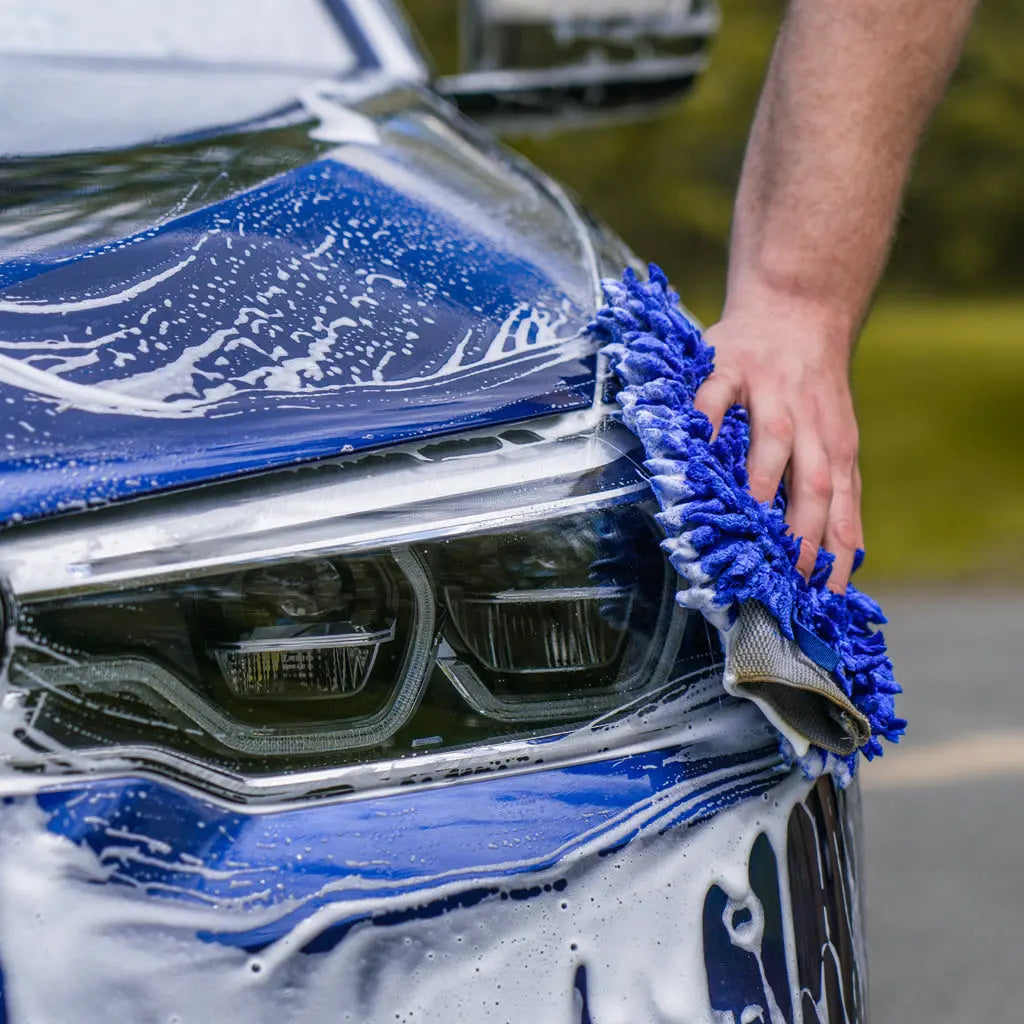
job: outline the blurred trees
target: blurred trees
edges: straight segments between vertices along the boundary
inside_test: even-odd
[[[715,46],[712,66],[690,99],[646,121],[612,127],[579,129],[546,138],[510,140],[536,163],[572,187],[594,211],[615,227],[642,257],[659,261],[688,296],[698,295],[697,310],[709,317],[721,292],[732,197],[763,72],[784,7],[784,0],[722,0],[723,28]],[[1020,283],[1024,240],[1024,63],[1021,59],[1020,6],[1012,0],[984,0],[959,71],[924,143],[905,204],[905,215],[888,277],[889,288],[923,293],[972,294],[1007,291]],[[454,71],[456,0],[404,0],[441,71]]]
[[[1010,288],[1020,294],[1024,261],[1024,65],[1021,59],[1021,17],[1024,10],[1016,0],[983,0],[960,67],[921,151],[906,201],[904,224],[893,267],[894,275],[910,284],[938,287],[955,292],[988,292]]]

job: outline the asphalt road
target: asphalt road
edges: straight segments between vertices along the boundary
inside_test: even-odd
[[[891,623],[886,631],[898,678],[906,690],[901,708],[911,724],[905,741],[863,771],[872,1024],[988,1024],[1024,1021],[1024,593],[1000,595],[882,595]]]

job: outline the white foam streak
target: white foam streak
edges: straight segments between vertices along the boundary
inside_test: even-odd
[[[272,344],[262,348],[255,340],[272,321],[284,318],[283,311],[249,305],[240,307],[232,325],[212,332],[203,342],[183,349],[167,363],[152,370],[110,378],[97,384],[78,384],[61,377],[83,361],[95,362],[95,351],[125,339],[132,331],[119,331],[101,338],[84,340],[56,339],[33,343],[35,359],[53,355],[56,364],[44,370],[0,352],[0,382],[27,390],[55,401],[61,408],[76,408],[95,412],[163,418],[201,417],[241,394],[252,391],[279,396],[342,391],[367,387],[405,389],[434,385],[453,377],[474,374],[504,362],[512,375],[522,377],[559,361],[589,352],[594,346],[577,332],[562,333],[569,319],[563,311],[552,312],[520,303],[508,314],[479,358],[466,360],[464,355],[474,336],[471,328],[444,363],[431,373],[386,379],[383,370],[398,352],[393,348],[381,350],[376,365],[365,379],[357,376],[343,384],[323,384],[335,362],[334,348],[342,329],[358,327],[358,321],[344,314],[326,322],[317,315],[311,325],[294,330],[289,337],[295,342],[305,335],[311,338],[306,355],[283,358],[284,350]],[[209,361],[219,353],[228,354],[241,345],[263,354],[264,362],[241,376],[221,378]],[[557,358],[533,366],[539,353],[557,353]],[[369,277],[385,279],[393,288],[404,284],[397,279],[377,274]],[[362,300],[373,302],[368,295],[348,300],[353,311]],[[258,298],[267,301],[280,290],[274,286]],[[0,348],[21,348],[20,343],[0,341]],[[119,361],[122,369],[134,358],[129,352]],[[68,351],[88,350],[86,356],[70,356]]]
[[[72,300],[56,303],[37,303],[27,300],[0,300],[0,312],[20,314],[65,314],[117,305],[135,298],[179,273],[196,260],[194,252],[177,264],[155,275],[118,292],[79,300]]]
[[[129,397],[99,385],[82,385],[67,381],[53,373],[35,368],[25,362],[0,354],[0,382],[20,388],[55,400],[61,405],[96,412],[159,416],[173,414],[182,415],[186,411],[179,407],[172,411],[166,402],[144,397]]]

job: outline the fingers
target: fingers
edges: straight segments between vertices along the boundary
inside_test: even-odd
[[[819,548],[822,544],[833,504],[833,485],[832,468],[825,450],[815,433],[805,431],[798,436],[795,442],[789,475],[789,503],[787,517],[792,533],[802,539],[797,569],[807,578],[813,571]]]
[[[793,452],[794,428],[792,418],[785,410],[778,408],[766,412],[759,412],[756,408],[751,410],[751,441],[747,465],[750,491],[754,498],[761,502],[771,501],[776,495],[780,481]]]
[[[720,373],[712,373],[699,388],[694,399],[694,408],[706,415],[712,425],[712,438],[717,438],[725,413],[737,401],[737,388],[731,380]]]
[[[802,539],[796,568],[808,579],[813,571],[819,550],[822,546],[836,557],[827,583],[831,590],[842,594],[848,585],[856,552],[864,543],[860,509],[861,487],[856,451],[856,424],[851,410],[849,418],[817,420],[812,416],[795,428],[792,419],[778,408],[767,415],[752,415],[752,438],[748,465],[751,493],[758,501],[768,501],[775,495],[781,475],[786,473],[788,498],[787,521],[794,536]]]
[[[860,508],[860,477],[855,458],[851,467],[838,465],[834,480],[834,493],[824,536],[824,546],[836,556],[828,583],[829,589],[840,593],[844,592],[848,583],[856,551],[864,545]]]
[[[719,435],[726,412],[738,402],[748,411],[751,438],[746,467],[750,494],[762,504],[774,501],[785,472],[788,503],[786,519],[792,533],[802,539],[796,568],[809,579],[822,546],[835,557],[827,586],[838,593],[846,590],[857,550],[863,546],[860,483],[857,461],[857,423],[849,387],[849,338],[844,334],[822,335],[818,321],[803,324],[788,306],[782,323],[741,309],[708,330],[706,337],[716,350],[716,369],[698,389],[693,406],[711,422],[713,439]]]

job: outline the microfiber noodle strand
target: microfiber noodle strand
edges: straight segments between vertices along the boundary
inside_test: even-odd
[[[608,342],[603,349],[622,386],[617,395],[624,422],[643,444],[651,485],[662,511],[656,516],[667,537],[661,544],[673,567],[689,585],[677,593],[678,604],[700,611],[717,628],[728,631],[742,602],[755,599],[772,612],[783,635],[794,640],[794,620],[830,646],[840,658],[833,675],[870,724],[872,736],[861,749],[868,760],[883,753],[880,738],[897,743],[907,724],[895,714],[894,696],[900,692],[879,626],[887,621],[877,603],[850,584],[842,595],[826,588],[834,556],[820,548],[809,582],[796,569],[800,541],[786,527],[784,487],[770,504],[757,502],[749,493],[746,459],[750,442],[747,412],[737,404],[728,411],[715,441],[709,419],[692,407],[697,389],[714,368],[714,349],[704,342],[698,327],[682,312],[662,270],[652,263],[646,283],[628,269],[621,279],[602,282],[607,305],[600,309],[590,329]],[[784,739],[783,750],[812,777],[829,771],[844,785],[852,777],[858,757],[841,758],[816,748],[800,759]],[[864,553],[858,551],[853,570],[859,569]]]

